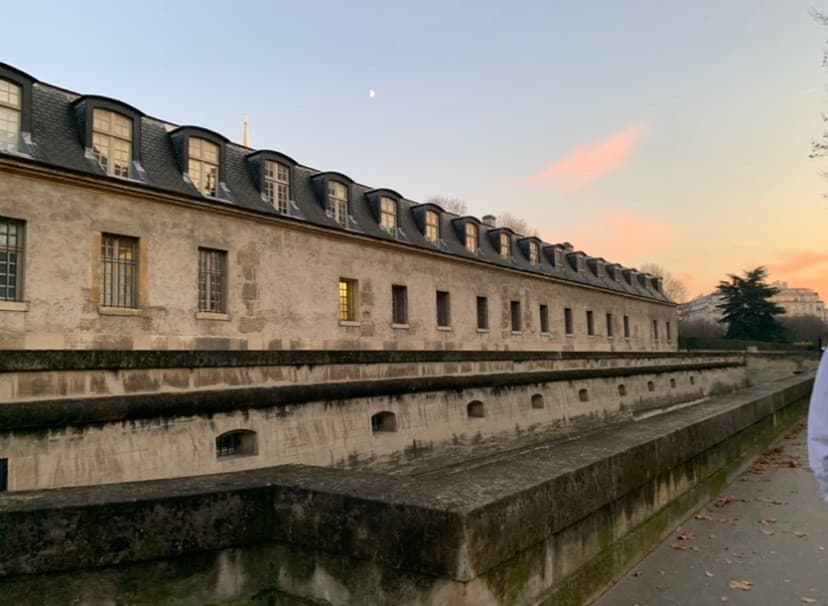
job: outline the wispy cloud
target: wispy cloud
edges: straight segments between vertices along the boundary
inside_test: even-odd
[[[532,184],[552,183],[571,188],[577,188],[595,181],[603,176],[627,165],[634,149],[643,138],[646,130],[643,125],[636,125],[621,131],[617,132],[591,144],[576,149],[549,167],[529,178],[528,182]]]
[[[814,267],[825,264],[828,265],[828,250],[822,252],[806,251],[800,251],[790,252],[784,255],[784,260],[770,267],[770,271],[782,274],[793,274],[808,270]]]
[[[828,298],[828,250],[822,251],[805,250],[801,251],[790,251],[784,254],[782,261],[769,266],[770,279],[786,281],[792,287],[801,287],[815,289],[823,299]]]
[[[561,237],[573,243],[575,247],[595,256],[602,256],[611,261],[623,263],[638,263],[657,260],[654,255],[671,247],[685,234],[684,229],[678,225],[661,219],[640,215],[625,210],[597,215],[594,221],[568,228]],[[545,237],[553,235],[553,229],[541,230]],[[559,241],[553,238],[546,238],[550,241]]]

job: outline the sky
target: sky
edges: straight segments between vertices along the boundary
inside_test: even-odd
[[[78,92],[116,97],[153,116],[178,124],[199,124],[241,143],[243,118],[248,115],[252,147],[278,150],[313,169],[341,171],[363,185],[392,188],[415,202],[442,195],[463,199],[473,215],[508,213],[524,219],[548,242],[570,241],[578,250],[630,266],[656,262],[681,280],[692,296],[711,291],[728,274],[767,265],[771,279],[814,289],[828,299],[828,197],[828,160],[809,158],[811,141],[823,134],[822,112],[828,113],[828,71],[821,66],[828,30],[808,15],[815,3],[796,0],[656,1],[430,2],[198,2],[145,0],[128,8],[101,2],[16,2],[4,7],[4,32],[0,40],[0,59],[44,81]]]

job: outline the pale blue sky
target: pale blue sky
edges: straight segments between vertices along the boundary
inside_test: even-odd
[[[811,138],[821,132],[820,114],[826,101],[821,55],[828,30],[809,18],[810,3],[794,0],[715,2],[420,2],[408,5],[380,2],[143,2],[134,4],[42,2],[6,6],[0,58],[39,79],[77,91],[117,97],[156,117],[211,128],[239,142],[243,115],[249,115],[253,146],[277,149],[317,169],[341,171],[367,186],[390,187],[417,201],[436,194],[463,198],[473,214],[508,212],[523,217],[550,241],[569,240],[587,252],[632,265],[654,260],[683,277],[693,293],[709,290],[722,275],[760,264],[772,265],[772,276],[828,292],[828,203],[820,197],[827,185],[817,172],[825,167],[807,157]],[[588,182],[573,183],[555,178],[527,184],[527,178],[628,129],[637,129],[615,164]],[[817,261],[801,267],[794,261],[808,252]]]

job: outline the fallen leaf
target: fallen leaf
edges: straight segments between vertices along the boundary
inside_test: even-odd
[[[800,531],[794,531],[794,535],[799,538],[802,538],[807,536],[807,533]]]
[[[759,524],[764,525],[769,525],[777,523],[777,519],[773,517],[768,517],[770,518],[764,518],[759,520]]]
[[[762,533],[766,535],[767,536],[771,536],[775,534],[774,530],[762,529]]]
[[[804,596],[800,600],[805,604],[814,604],[816,603],[816,599]]]
[[[713,577],[714,575],[713,573],[709,571],[706,571],[704,572],[705,576],[709,577]]]
[[[695,536],[693,532],[689,531],[685,531],[678,534],[677,538],[679,539],[677,540],[687,541],[695,539]]]
[[[732,589],[738,589],[743,591],[747,591],[751,590],[752,586],[752,582],[745,580],[731,580],[729,583],[729,587]]]
[[[703,512],[698,514],[697,514],[693,517],[697,520],[709,520],[707,521],[714,519],[708,514]]]

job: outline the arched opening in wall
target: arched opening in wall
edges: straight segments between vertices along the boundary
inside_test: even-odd
[[[625,385],[623,384],[619,384],[618,386],[618,390],[619,396],[623,396],[622,397],[627,395],[627,390]]]
[[[241,429],[227,432],[216,437],[215,442],[217,459],[221,459],[238,456],[249,456],[257,454],[257,447],[256,432],[251,430]]]
[[[584,402],[590,401],[589,400],[589,394],[587,388],[583,388],[579,390],[578,395],[579,401]]]
[[[671,378],[670,381],[670,386],[671,388],[675,388],[676,386],[676,382],[675,378]]]
[[[467,416],[470,418],[483,418],[485,415],[484,406],[481,401],[473,401],[467,404]]]
[[[652,392],[655,391],[655,386],[653,381],[648,381],[647,386],[648,387],[648,391]]]
[[[542,395],[538,393],[531,396],[531,407],[534,409],[544,409],[544,400]]]
[[[695,385],[695,377],[691,375],[690,378],[690,383],[691,385]]]
[[[382,411],[372,415],[371,420],[372,433],[378,433],[397,432],[397,421],[396,416],[393,412],[387,411]]]

